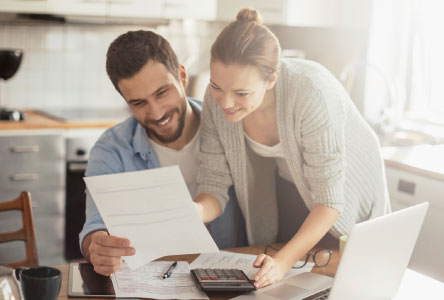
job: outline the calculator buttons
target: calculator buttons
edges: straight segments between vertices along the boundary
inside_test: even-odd
[[[191,271],[192,277],[199,289],[206,291],[214,291],[237,292],[252,291],[256,289],[253,284],[241,270],[233,269],[195,269]]]

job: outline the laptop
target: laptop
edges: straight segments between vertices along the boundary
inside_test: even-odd
[[[238,300],[310,300],[318,299],[341,300],[368,300],[391,299],[396,296],[399,287],[410,258],[429,205],[427,202],[357,224],[351,230],[334,279],[330,277],[313,273],[302,273],[257,291],[234,298]]]

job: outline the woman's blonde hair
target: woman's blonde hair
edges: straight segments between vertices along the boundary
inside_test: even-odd
[[[238,13],[235,21],[226,26],[218,36],[211,49],[211,61],[219,61],[225,64],[253,65],[259,68],[265,80],[271,79],[274,73],[279,70],[281,48],[277,38],[266,26],[262,25],[262,19],[260,15],[256,10],[247,8],[242,8]]]

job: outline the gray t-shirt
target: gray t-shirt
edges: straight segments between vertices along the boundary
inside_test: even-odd
[[[194,199],[197,194],[197,183],[196,179],[198,170],[198,161],[199,145],[200,141],[199,136],[199,129],[193,138],[186,146],[179,150],[172,149],[164,146],[160,145],[151,139],[149,139],[154,150],[155,150],[161,166],[162,167],[177,165],[179,166],[182,173],[191,196]]]

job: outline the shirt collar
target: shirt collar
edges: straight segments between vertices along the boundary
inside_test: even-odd
[[[148,160],[153,151],[152,145],[148,139],[148,137],[145,129],[141,124],[137,122],[137,124],[133,138],[133,146],[134,152],[135,154],[139,154],[144,160]]]

